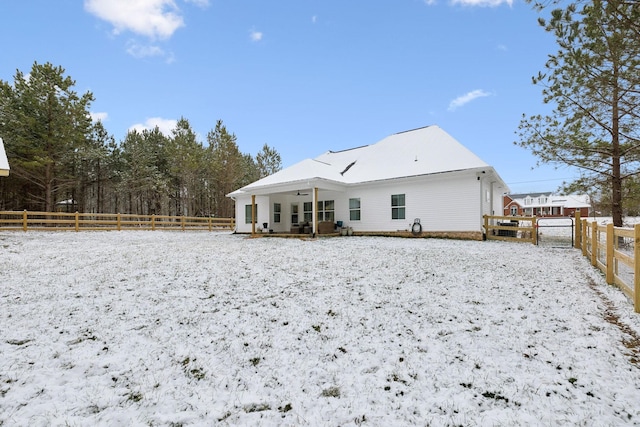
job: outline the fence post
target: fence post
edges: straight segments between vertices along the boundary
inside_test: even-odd
[[[79,230],[79,215],[78,211],[76,211],[74,216],[75,218],[75,231],[78,232]]]
[[[155,214],[152,214],[151,217],[151,227],[152,231],[155,231]]]
[[[212,230],[212,219],[209,215],[208,222],[208,226],[210,233]]]
[[[580,249],[582,241],[581,240],[582,231],[581,226],[581,220],[580,211],[576,209],[575,216],[575,237],[574,246],[576,249]]]
[[[532,243],[535,245],[539,244],[538,243],[538,230],[537,217],[533,216],[532,219],[532,229],[533,227],[532,236]]]
[[[121,215],[119,212],[117,215],[117,230],[120,231],[121,231]]]
[[[23,231],[27,232],[28,217],[27,210],[24,210],[23,213]]]
[[[599,241],[598,243],[597,226],[597,222],[593,221],[591,225],[591,236],[592,234],[591,241],[591,262],[593,266],[597,266],[597,255],[598,247]]]
[[[486,240],[489,233],[488,232],[488,217],[485,213],[485,215],[483,215],[484,233],[485,240]]]
[[[635,224],[634,229],[634,310],[636,313],[640,313],[640,224]]]
[[[183,215],[181,218],[181,228],[184,232],[185,228],[185,218]]]
[[[606,280],[608,284],[613,285],[614,283],[614,227],[613,223],[609,223],[611,224],[607,224],[606,233]]]
[[[581,242],[583,256],[587,257],[587,240],[588,236],[587,227],[587,220],[585,219],[581,221],[580,227],[581,231],[582,243]]]

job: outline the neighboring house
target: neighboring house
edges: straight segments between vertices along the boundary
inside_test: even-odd
[[[421,231],[427,235],[445,235],[479,239],[483,237],[483,214],[501,214],[503,206],[502,197],[509,189],[494,169],[437,126],[429,126],[392,135],[374,144],[336,152],[329,151],[313,159],[307,159],[228,194],[236,203],[236,232],[245,233],[260,231],[264,226],[276,233],[323,233],[336,231],[338,226],[350,227],[354,233],[388,234],[414,232],[420,229],[414,225],[416,220],[420,222]],[[256,216],[256,221],[252,223],[252,211]]]
[[[557,195],[550,192],[544,193],[514,194],[504,195],[504,216],[528,216],[561,217],[574,216],[578,210],[581,217],[587,217],[591,206],[589,195]]]
[[[8,176],[9,174],[10,169],[3,142],[2,138],[0,138],[0,176]]]

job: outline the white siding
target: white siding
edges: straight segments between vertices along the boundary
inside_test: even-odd
[[[342,221],[344,226],[352,227],[354,231],[379,232],[410,231],[415,218],[419,218],[423,231],[446,232],[473,232],[482,230],[482,215],[501,212],[503,189],[496,186],[489,176],[485,176],[474,171],[466,171],[415,178],[411,178],[348,186],[345,191],[319,190],[318,201],[334,200],[335,204],[335,221]],[[303,221],[303,203],[312,201],[313,190],[307,190],[305,195],[298,196],[283,194],[276,194],[269,196],[257,196],[258,214],[256,229],[266,222],[274,232],[288,232],[292,224],[291,217],[291,204],[298,204],[299,223]],[[245,224],[245,205],[251,203],[251,196],[239,196],[236,201],[237,232],[251,233],[251,224]],[[395,194],[405,194],[405,218],[396,220],[391,219],[391,197]],[[349,198],[359,198],[361,206],[361,221],[351,221],[349,213]],[[281,203],[281,223],[273,223],[273,203]]]
[[[244,197],[238,197],[235,202],[236,220],[236,232],[251,233],[252,228],[250,223],[245,223],[245,206],[251,204],[251,196]],[[269,207],[269,196],[256,196],[256,204],[258,207],[258,215],[256,223],[256,228],[261,227],[264,222],[270,223],[271,210]]]
[[[350,226],[356,231],[401,231],[410,230],[415,218],[419,218],[424,231],[480,231],[481,219],[479,202],[480,196],[480,185],[475,174],[443,175],[415,180],[398,180],[387,183],[379,183],[353,187],[343,194],[341,204],[336,198],[336,220],[343,220],[345,226]],[[405,219],[395,220],[391,219],[391,198],[392,194],[405,194]],[[361,198],[361,221],[349,221],[348,198]]]

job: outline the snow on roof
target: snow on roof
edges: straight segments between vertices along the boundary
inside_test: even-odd
[[[506,195],[514,202],[517,203],[521,206],[528,207],[564,206],[566,208],[587,208],[591,207],[589,195],[577,195],[579,194],[562,195],[554,194],[550,192],[540,192],[542,193],[514,194],[510,194]],[[525,199],[530,199],[528,204]]]
[[[339,180],[346,183],[357,183],[431,174],[468,169],[488,167],[490,166],[436,125],[408,131],[394,134],[387,137],[375,144],[355,149],[338,152],[328,152],[315,159],[336,167],[341,173]]]
[[[302,183],[319,179],[344,184],[351,184],[455,171],[478,168],[487,168],[491,167],[438,126],[429,126],[391,135],[374,144],[336,152],[328,151],[314,159],[305,160],[246,186],[236,192],[242,193],[248,190],[297,182]]]
[[[2,138],[0,138],[0,176],[7,176],[9,175],[9,171],[10,169],[3,142]]]

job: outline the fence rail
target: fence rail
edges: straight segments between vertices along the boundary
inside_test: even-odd
[[[0,211],[0,231],[58,231],[71,230],[78,231],[101,230],[184,230],[234,230],[236,221],[232,218],[195,217],[181,216],[151,215],[92,213],[31,212],[26,211]]]
[[[608,284],[618,286],[633,303],[635,312],[640,313],[640,224],[636,224],[633,228],[623,227],[616,227],[612,224],[599,224],[595,221],[580,217],[579,212],[576,212],[573,234],[575,248],[581,249],[583,255],[588,258],[592,265],[604,273]],[[538,219],[533,217],[491,216],[484,215],[484,229],[487,240],[499,240],[537,243]]]
[[[529,242],[537,245],[537,232],[536,227],[537,217],[531,217],[495,216],[484,215],[484,229],[487,240],[495,240],[512,241]]]
[[[640,224],[636,224],[633,228],[616,227],[612,224],[600,225],[594,221],[590,222],[585,219],[578,222],[581,226],[575,231],[581,236],[576,241],[576,246],[581,249],[584,256],[590,259],[592,265],[600,269],[605,275],[607,283],[618,286],[633,302],[635,312],[640,313]]]

